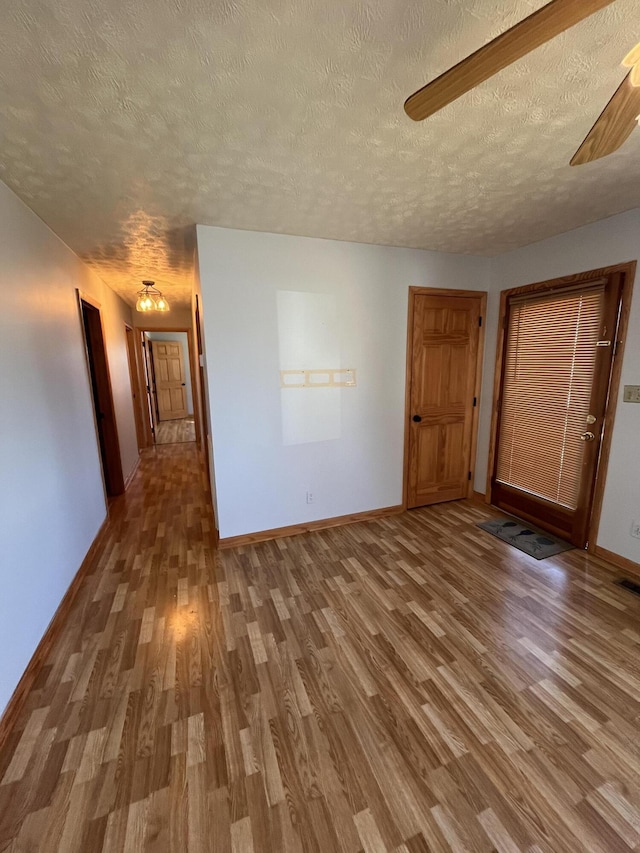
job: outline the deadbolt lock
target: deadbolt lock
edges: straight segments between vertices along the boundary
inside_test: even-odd
[[[594,415],[590,414],[586,416],[586,423],[590,425],[595,423],[597,419]]]

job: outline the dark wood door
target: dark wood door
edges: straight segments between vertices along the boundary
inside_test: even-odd
[[[491,489],[492,503],[581,547],[587,543],[616,339],[623,278],[620,272],[590,280],[585,276],[581,282],[569,287],[563,285],[540,292],[524,288],[514,294],[507,303],[498,414],[497,440]]]
[[[99,309],[82,299],[81,308],[95,416],[106,494],[111,497],[122,494],[125,489],[115,415],[107,357]]]
[[[139,380],[136,360],[135,339],[135,334],[132,328],[125,324],[125,330],[132,401],[134,416],[138,449],[146,448],[146,443],[141,406],[142,402],[139,385]]]
[[[409,508],[463,498],[468,495],[471,466],[472,435],[482,295],[467,296],[415,294],[413,298],[410,404],[408,487],[407,504]]]

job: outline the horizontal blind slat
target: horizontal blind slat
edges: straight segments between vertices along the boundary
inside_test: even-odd
[[[604,291],[600,286],[567,293],[536,295],[529,300],[521,298],[510,306],[509,323],[503,382],[497,472],[497,480],[573,509],[577,506],[584,446],[579,437],[584,430],[590,403],[597,342],[601,325]]]

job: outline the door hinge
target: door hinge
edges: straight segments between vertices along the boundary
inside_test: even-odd
[[[468,473],[468,478],[469,482],[471,479],[471,475],[472,477],[470,470]]]
[[[482,327],[483,320],[482,316],[479,316],[479,321],[478,323],[479,327]]]
[[[477,405],[477,397],[474,396],[473,401],[473,407],[476,407]]]

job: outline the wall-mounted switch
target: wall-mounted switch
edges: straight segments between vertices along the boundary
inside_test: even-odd
[[[314,496],[313,492],[307,490],[306,495],[306,503],[309,504],[313,504],[314,502]]]
[[[623,401],[625,402],[640,403],[640,385],[624,385],[624,392]]]
[[[635,521],[632,523],[631,530],[631,536],[640,539],[640,523]]]

